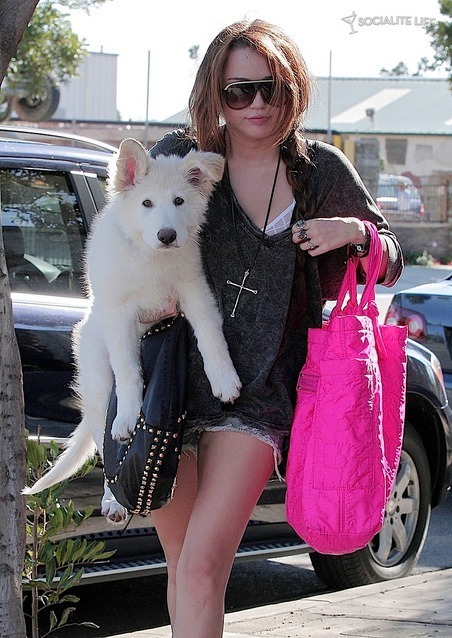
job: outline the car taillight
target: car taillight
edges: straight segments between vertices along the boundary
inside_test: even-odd
[[[387,312],[384,323],[390,325],[408,326],[408,335],[409,337],[419,341],[425,340],[427,337],[426,321],[422,315],[414,312],[410,309],[406,309],[396,303],[391,303]]]

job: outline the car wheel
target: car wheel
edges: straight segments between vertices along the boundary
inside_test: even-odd
[[[321,580],[334,589],[338,589],[359,586],[406,576],[410,573],[418,561],[428,530],[431,508],[430,503],[431,495],[430,472],[427,456],[420,436],[412,426],[406,424],[401,458],[395,484],[386,508],[383,527],[367,547],[353,553],[339,556],[323,555],[315,552],[310,555],[314,570]]]
[[[60,96],[60,92],[57,86],[55,86],[49,78],[46,82],[46,92],[44,96],[39,96],[29,95],[16,101],[14,107],[20,119],[35,122],[44,121],[50,119],[58,107]]]

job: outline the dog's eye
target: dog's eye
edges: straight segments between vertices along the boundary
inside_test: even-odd
[[[174,200],[174,204],[175,206],[179,206],[183,204],[184,203],[184,199],[180,197],[176,197]]]
[[[143,206],[151,208],[153,205],[152,201],[149,199],[145,199],[142,203]]]

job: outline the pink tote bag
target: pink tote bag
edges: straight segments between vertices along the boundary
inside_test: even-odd
[[[379,325],[374,293],[381,262],[382,249],[376,228],[366,221],[371,237],[367,277],[361,300],[357,301],[356,257],[349,259],[346,273],[335,308],[322,328],[309,330],[307,360],[300,373],[297,388],[297,399],[290,441],[287,468],[286,516],[290,526],[316,551],[327,554],[346,554],[365,547],[382,527],[386,504],[393,488],[401,453],[405,407],[407,327]]]

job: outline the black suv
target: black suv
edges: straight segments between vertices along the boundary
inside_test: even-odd
[[[99,143],[37,131],[0,127],[0,187],[4,244],[12,293],[15,327],[22,361],[25,402],[25,426],[34,434],[40,425],[44,438],[64,441],[80,418],[69,387],[73,371],[70,343],[71,328],[82,316],[87,304],[80,285],[83,249],[90,222],[103,204],[108,163],[114,150]],[[237,559],[268,558],[309,551],[316,573],[331,587],[349,587],[407,575],[416,563],[428,529],[430,510],[443,502],[451,482],[452,452],[452,413],[447,403],[439,362],[431,352],[411,341],[408,352],[408,381],[406,425],[402,457],[395,487],[388,505],[384,528],[365,549],[346,556],[327,556],[313,552],[286,524],[284,511],[284,484],[276,479],[270,481],[254,511],[237,555]],[[81,508],[89,502],[96,506],[96,514],[85,523],[83,534],[90,539],[102,539],[118,551],[109,562],[86,570],[84,582],[161,572],[166,567],[150,516],[134,516],[125,534],[105,521],[99,511],[102,487],[102,469],[98,467],[84,479],[71,482],[66,494]]]

